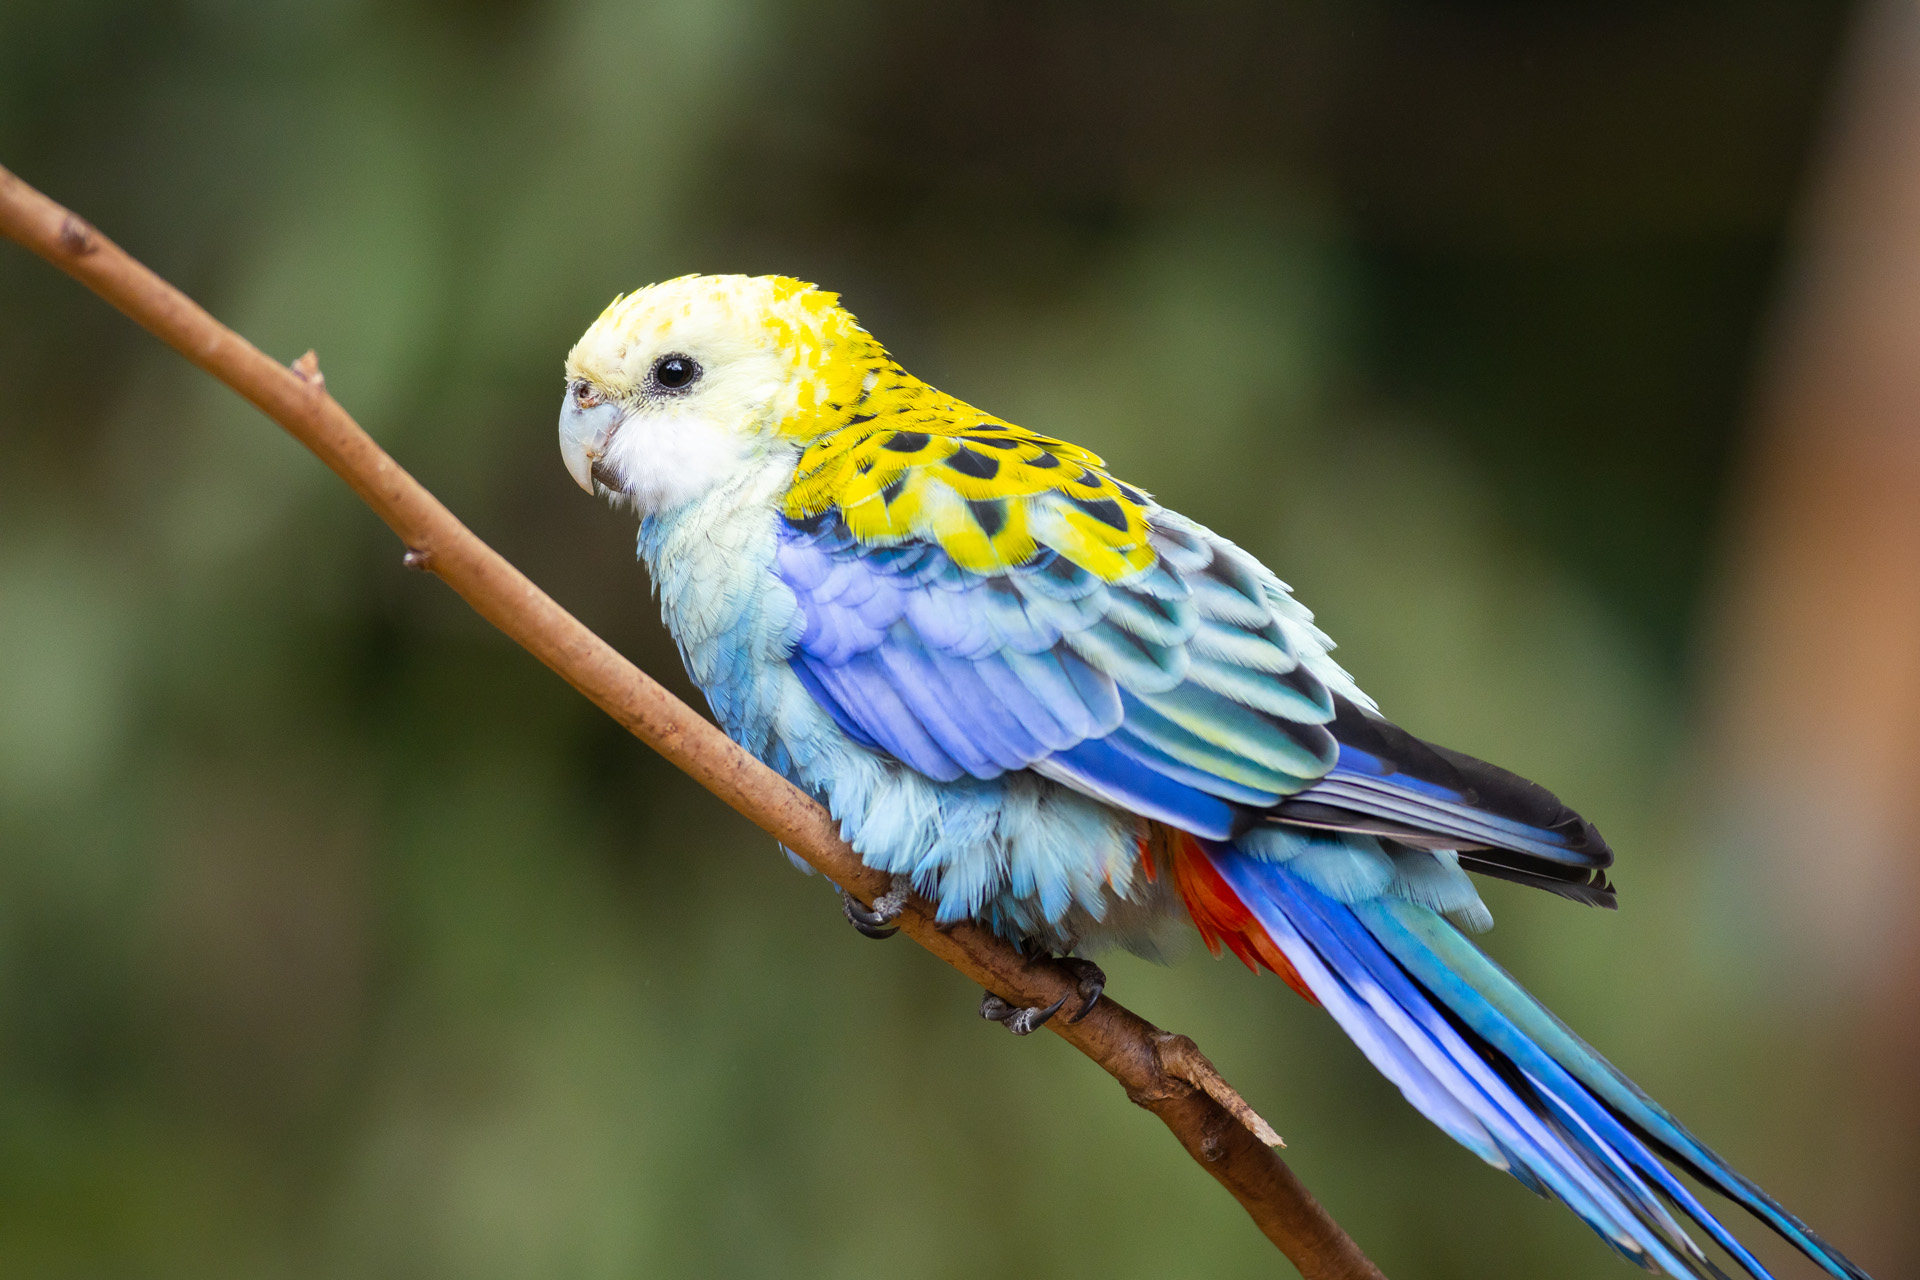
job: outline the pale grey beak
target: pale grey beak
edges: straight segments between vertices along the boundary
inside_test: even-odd
[[[625,409],[618,404],[608,401],[589,407],[582,407],[570,389],[564,398],[559,420],[559,442],[562,456],[569,473],[580,487],[590,494],[596,492],[595,468],[605,454],[612,439],[625,417]]]

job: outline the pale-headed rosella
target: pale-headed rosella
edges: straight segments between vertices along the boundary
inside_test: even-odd
[[[1611,907],[1610,850],[1594,828],[1539,785],[1396,728],[1329,655],[1332,644],[1281,580],[1234,544],[1109,475],[1094,453],[986,414],[908,375],[829,293],[785,277],[685,276],[615,300],[570,352],[559,442],[575,481],[638,511],[639,547],[688,670],[729,735],[828,807],[863,860],[925,897],[943,921],[974,919],[1028,948],[1067,956],[1089,1009],[1104,978],[1075,952],[1116,945],[1152,953],[1167,928],[1186,924],[1320,1004],[1417,1109],[1470,1151],[1572,1209],[1622,1255],[1650,1270],[1683,1277],[1721,1274],[1678,1221],[1685,1216],[1756,1277],[1767,1272],[1661,1159],[1743,1205],[1835,1277],[1864,1274],[1718,1157],[1551,1015],[1463,936],[1491,925],[1468,871]],[[1012,1008],[990,996],[982,1011],[1024,1034],[1060,1010]],[[899,894],[846,911],[861,931],[884,936]]]

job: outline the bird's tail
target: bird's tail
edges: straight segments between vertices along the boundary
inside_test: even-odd
[[[1689,1218],[1754,1276],[1769,1275],[1759,1262],[1662,1162],[1661,1156],[1752,1212],[1833,1276],[1866,1280],[1864,1273],[1698,1140],[1574,1034],[1439,915],[1423,906],[1390,897],[1347,903],[1326,894],[1280,862],[1257,858],[1228,844],[1182,838],[1172,857],[1175,880],[1210,945],[1224,943],[1249,963],[1264,963],[1326,1009],[1369,1058],[1421,1112],[1464,1146],[1537,1192],[1564,1202],[1623,1256],[1649,1270],[1696,1278],[1724,1276],[1674,1216]]]

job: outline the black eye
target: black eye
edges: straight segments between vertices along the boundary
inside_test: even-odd
[[[681,390],[692,384],[701,375],[701,366],[687,355],[671,354],[660,358],[653,366],[652,377],[657,386],[666,390]]]

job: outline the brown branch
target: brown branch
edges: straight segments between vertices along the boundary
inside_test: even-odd
[[[887,877],[865,866],[820,806],[754,758],[605,643],[486,545],[376,444],[328,394],[311,351],[289,368],[265,355],[73,214],[0,167],[0,230],[67,272],[257,407],[327,463],[406,544],[405,564],[435,573],[481,614],[652,748],[857,897],[869,903],[890,886]],[[1046,1025],[1116,1078],[1134,1102],[1158,1115],[1196,1161],[1237,1199],[1260,1228],[1309,1280],[1382,1276],[1271,1149],[1275,1135],[1186,1037],[1169,1035],[1109,999],[1104,1001],[1077,1025],[1058,1018]],[[906,934],[982,987],[1017,1003],[1047,1005],[1072,991],[1070,980],[1052,966],[1030,964],[1016,949],[972,923],[938,929],[924,903],[915,898],[900,921]]]

